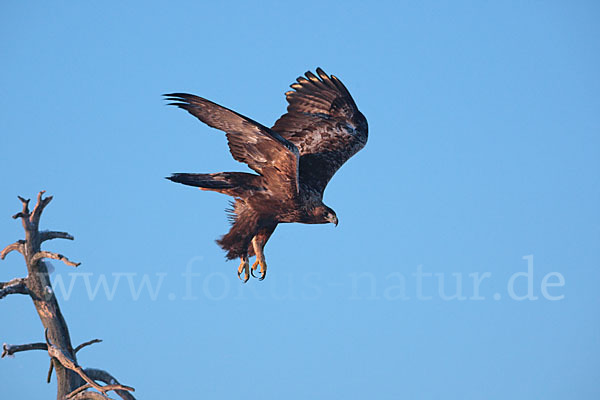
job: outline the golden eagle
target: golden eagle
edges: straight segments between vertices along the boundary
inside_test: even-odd
[[[310,224],[339,223],[335,212],[322,202],[324,189],[337,170],[352,156],[365,146],[368,136],[368,127],[366,119],[358,109],[349,92],[339,79],[317,67],[317,76],[309,71],[290,86],[294,89],[285,93],[289,105],[286,113],[280,117],[272,128],[268,128],[253,120],[203,98],[189,94],[177,93],[164,95],[170,104],[186,110],[206,124],[225,132],[231,154],[235,160],[245,163],[258,174],[239,172],[224,172],[207,174],[177,173],[167,178],[175,182],[225,194],[234,197],[230,214],[232,226],[229,232],[216,242],[227,252],[227,259],[241,258],[237,277],[244,273],[243,282],[247,281],[260,265],[260,280],[265,279],[267,267],[263,251],[266,243],[279,223],[301,222]],[[248,258],[255,255],[257,259],[250,270]]]

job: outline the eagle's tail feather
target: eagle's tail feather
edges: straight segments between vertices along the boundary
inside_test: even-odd
[[[175,182],[208,190],[211,190],[227,194],[237,195],[236,191],[243,190],[248,190],[253,189],[253,180],[259,176],[253,174],[240,172],[223,172],[219,173],[204,174],[192,173],[175,173],[165,179]]]

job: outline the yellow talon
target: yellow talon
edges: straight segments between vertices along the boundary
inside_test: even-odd
[[[263,256],[262,261],[261,258],[257,257],[256,261],[253,263],[251,271],[252,276],[259,279],[261,282],[264,278],[265,280],[267,268],[266,261]],[[260,273],[260,277],[256,276],[254,273],[257,269],[258,264],[259,265],[261,266]]]
[[[238,269],[238,278],[240,278],[245,284],[249,279],[249,274],[250,276],[249,269],[249,262],[247,258],[248,257],[243,257],[242,256],[240,265]],[[242,272],[244,272],[244,278],[241,277]]]
[[[253,249],[256,256],[256,260],[253,265],[251,273],[253,277],[258,278],[261,282],[266,276],[267,266],[263,251],[266,240],[262,241],[256,235],[252,240]],[[254,272],[259,264],[261,266],[260,273],[260,277],[257,277]]]

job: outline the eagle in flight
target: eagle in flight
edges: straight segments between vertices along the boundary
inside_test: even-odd
[[[286,112],[269,128],[245,116],[200,97],[184,93],[165,94],[168,104],[182,108],[209,126],[225,132],[231,154],[235,160],[245,163],[256,173],[226,172],[201,174],[191,173],[176,173],[167,178],[175,182],[225,194],[234,197],[230,211],[232,226],[229,232],[216,241],[227,253],[227,259],[241,258],[237,276],[246,283],[251,275],[257,277],[255,273],[260,265],[259,281],[265,278],[267,267],[263,250],[266,243],[279,223],[305,223],[309,224],[338,223],[336,213],[323,202],[324,190],[331,178],[346,161],[365,146],[368,136],[367,120],[358,109],[348,90],[339,79],[317,67],[316,74],[308,72],[291,85],[292,90],[285,93],[289,105]],[[256,255],[256,260],[250,269],[249,259]]]

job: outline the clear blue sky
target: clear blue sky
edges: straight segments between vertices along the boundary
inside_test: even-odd
[[[262,2],[258,5],[218,2],[123,2],[107,7],[101,2],[12,2],[0,5],[1,67],[0,245],[22,238],[21,224],[9,218],[21,207],[15,195],[34,197],[42,188],[55,197],[41,221],[44,229],[68,230],[77,240],[49,242],[45,247],[83,263],[77,271],[55,261],[53,277],[74,288],[58,295],[75,344],[97,337],[105,341],[79,353],[81,365],[107,369],[124,383],[136,387],[138,398],[280,399],[330,398],[367,399],[588,399],[600,397],[600,330],[598,285],[600,281],[600,7],[594,1],[436,2]],[[208,128],[183,111],[165,106],[159,95],[180,90],[201,95],[270,126],[286,109],[284,93],[297,76],[318,66],[342,78],[370,123],[369,145],[342,168],[329,185],[324,198],[340,218],[340,226],[281,225],[265,249],[270,273],[265,281],[241,285],[236,276],[237,262],[228,262],[213,240],[227,231],[227,197],[174,184],[162,179],[172,172],[211,172],[247,169],[230,158],[223,133]],[[49,359],[44,352],[28,352],[0,361],[0,383],[5,398],[54,398],[55,384],[44,384]],[[16,344],[43,340],[43,329],[28,297],[10,296],[0,301],[0,342]],[[24,275],[24,264],[17,253],[0,262],[0,281]],[[462,298],[450,300],[460,279]],[[108,293],[97,283],[106,278]],[[474,294],[474,280],[482,281]]]

